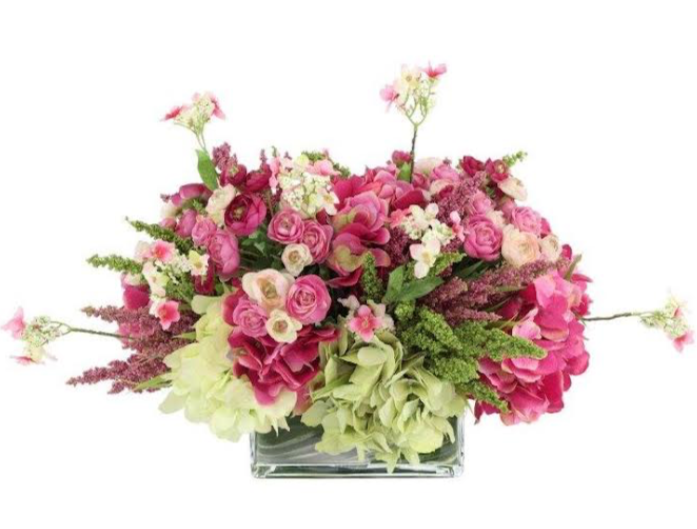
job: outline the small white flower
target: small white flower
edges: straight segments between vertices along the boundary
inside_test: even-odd
[[[209,255],[202,255],[193,250],[191,250],[188,255],[188,264],[192,275],[196,277],[204,277],[208,274],[209,259]]]
[[[136,248],[134,254],[134,260],[139,263],[142,263],[151,258],[151,244],[141,241],[137,243]]]
[[[170,201],[166,201],[163,205],[161,209],[161,219],[175,219],[180,209]]]
[[[441,246],[436,238],[430,238],[422,244],[415,244],[410,246],[410,253],[413,259],[417,261],[414,271],[415,278],[423,278],[427,276],[430,270],[435,264],[437,258],[441,250]]]
[[[147,262],[143,267],[142,274],[149,286],[153,296],[164,297],[166,296],[166,287],[169,282],[169,278],[157,269],[155,265],[151,262]]]
[[[355,295],[351,295],[347,298],[343,298],[338,300],[341,305],[349,309],[349,317],[351,317],[356,310],[360,307],[360,302]]]
[[[282,254],[282,261],[287,271],[297,277],[302,272],[304,268],[312,263],[312,255],[307,245],[303,244],[288,244],[285,248]]]

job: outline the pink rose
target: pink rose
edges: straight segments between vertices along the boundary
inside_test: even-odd
[[[284,209],[275,215],[270,221],[267,234],[270,239],[283,244],[289,244],[299,242],[303,235],[304,224],[301,216],[295,211],[291,209]]]
[[[206,247],[217,232],[217,226],[214,221],[209,218],[199,216],[193,229],[191,235],[194,242],[197,246]]]
[[[514,226],[522,232],[531,233],[538,236],[542,233],[542,219],[539,213],[528,207],[516,207],[511,214],[511,219]]]
[[[297,279],[290,289],[286,301],[286,309],[289,315],[303,324],[311,324],[320,322],[325,318],[331,305],[331,298],[323,280],[319,276],[313,275],[306,275]]]
[[[247,236],[254,232],[263,221],[266,216],[267,209],[262,199],[255,195],[243,194],[237,196],[228,207],[225,213],[225,223],[228,229],[234,234],[238,236]]]
[[[477,191],[472,197],[466,208],[466,212],[470,215],[474,216],[479,215],[485,215],[494,209],[494,205],[491,199],[483,191]]]
[[[220,230],[212,237],[208,247],[210,257],[214,264],[218,267],[219,273],[223,279],[229,279],[233,273],[237,270],[240,262],[240,257],[237,238],[231,232]]]
[[[190,237],[195,226],[197,221],[197,212],[192,209],[188,209],[183,213],[178,222],[176,228],[176,232],[180,237],[185,238]]]
[[[259,337],[267,334],[266,326],[267,316],[266,312],[258,305],[246,299],[242,299],[235,308],[232,316],[234,324],[240,328],[245,335],[252,337]]]
[[[471,257],[481,259],[485,261],[496,261],[499,257],[503,239],[503,235],[501,231],[489,218],[479,215],[470,217],[465,228],[465,251]]]
[[[333,231],[333,227],[326,225],[322,225],[314,220],[305,220],[304,226],[300,240],[300,243],[305,244],[309,249],[314,263],[321,263],[328,257]]]

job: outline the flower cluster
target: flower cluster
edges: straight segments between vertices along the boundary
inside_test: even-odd
[[[88,263],[118,272],[121,278],[123,305],[85,311],[119,327],[115,333],[74,327],[42,317],[27,323],[21,310],[2,328],[27,345],[21,363],[38,363],[47,357],[46,344],[69,333],[83,333],[118,338],[132,356],[85,372],[70,384],[112,381],[112,392],[170,390],[162,408],[166,412],[182,411],[194,422],[206,422],[219,437],[236,440],[243,434],[290,428],[292,415],[324,432],[317,450],[335,454],[355,450],[392,468],[402,459],[415,462],[453,439],[452,421],[473,401],[476,417],[497,413],[506,425],[532,421],[561,410],[572,379],[584,373],[589,365],[585,334],[587,322],[635,315],[647,326],[663,330],[680,351],[694,339],[682,305],[673,299],[660,311],[590,317],[589,279],[578,272],[579,258],[560,240],[543,214],[524,204],[528,194],[512,168],[525,157],[524,152],[485,160],[466,155],[455,160],[416,156],[417,131],[433,108],[435,90],[446,69],[445,65],[403,69],[397,81],[381,90],[382,98],[405,115],[413,126],[412,151],[395,151],[385,162],[356,173],[335,162],[328,152],[304,152],[297,156],[262,152],[258,166],[247,168],[225,143],[209,151],[203,133],[213,117],[224,118],[217,99],[208,92],[171,111],[165,118],[191,131],[197,140],[197,165],[202,183],[190,183],[163,197],[158,222],[128,221],[151,241],[138,243],[134,257],[93,256]]]

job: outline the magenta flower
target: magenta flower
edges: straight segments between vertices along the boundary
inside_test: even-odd
[[[473,157],[469,156],[464,156],[460,163],[460,166],[463,170],[469,177],[473,177],[479,172],[483,171],[485,167],[485,164],[479,160]]]
[[[490,179],[498,184],[508,179],[510,175],[508,166],[501,160],[488,160],[485,165],[485,169],[489,175]]]
[[[3,325],[1,329],[10,333],[14,339],[21,339],[23,335],[26,328],[26,323],[24,319],[24,312],[22,308],[19,308],[12,319],[4,325]]]
[[[324,282],[319,276],[313,275],[305,275],[297,279],[289,289],[286,299],[286,309],[289,315],[304,325],[312,324],[321,322],[326,316],[331,306],[331,297]]]
[[[273,216],[269,224],[267,234],[270,239],[283,244],[289,244],[299,242],[303,235],[304,227],[303,219],[296,210],[288,209],[284,209]]]
[[[151,313],[159,319],[162,329],[167,330],[176,322],[180,321],[181,317],[179,310],[179,303],[171,300],[169,301],[164,301],[156,303],[151,309]]]
[[[389,232],[385,226],[388,216],[389,207],[387,201],[380,199],[374,192],[370,191],[348,198],[344,203],[341,209],[332,219],[335,230],[339,233],[351,233],[366,242],[384,245],[389,239]]]
[[[230,279],[232,275],[237,269],[240,263],[240,256],[237,239],[235,235],[225,230],[219,230],[212,238],[209,244],[208,248],[211,259],[216,266],[221,277],[225,280]]]
[[[437,79],[441,76],[447,73],[447,65],[442,63],[434,67],[433,67],[430,62],[426,68],[421,68],[421,71],[425,73],[429,78],[433,79]]]
[[[267,210],[263,200],[259,196],[248,194],[241,194],[236,197],[228,207],[225,213],[225,224],[232,233],[238,236],[247,236],[254,232],[257,228],[264,220],[266,216]]]

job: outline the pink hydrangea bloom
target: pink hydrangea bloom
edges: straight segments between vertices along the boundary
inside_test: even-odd
[[[21,339],[26,328],[26,323],[24,319],[24,312],[22,308],[18,308],[13,318],[4,325],[1,329],[10,333],[14,339]]]

